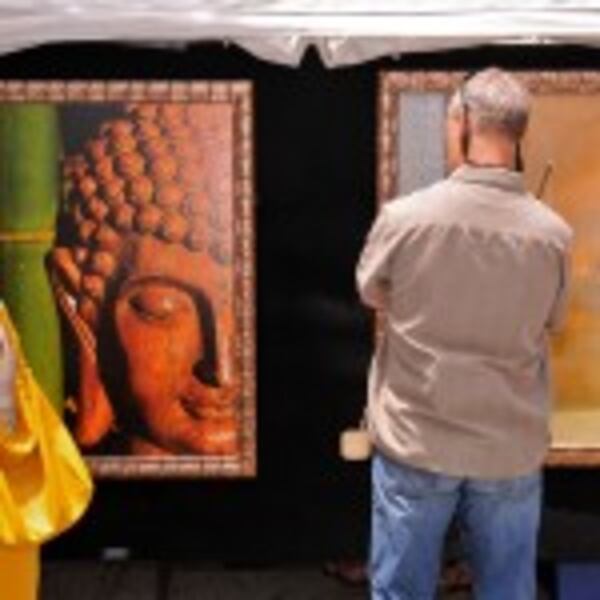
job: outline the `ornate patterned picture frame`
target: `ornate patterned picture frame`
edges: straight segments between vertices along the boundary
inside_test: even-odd
[[[523,149],[527,187],[565,217],[575,230],[572,304],[566,330],[552,342],[552,359],[555,384],[555,403],[552,421],[553,442],[546,462],[550,466],[600,466],[600,371],[596,368],[600,357],[600,212],[597,199],[600,194],[600,115],[600,72],[529,71],[516,74],[532,93],[532,114]],[[434,182],[445,175],[445,113],[448,99],[467,74],[463,72],[438,71],[434,72],[385,72],[380,75],[378,103],[377,164],[377,193],[380,204]]]
[[[2,294],[14,316],[34,372],[67,423],[96,476],[122,478],[252,477],[256,474],[253,123],[252,85],[243,81],[1,81],[0,88],[0,267],[3,271]]]

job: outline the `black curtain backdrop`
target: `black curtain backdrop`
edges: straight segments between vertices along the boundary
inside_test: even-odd
[[[238,49],[217,44],[195,45],[183,51],[100,44],[67,44],[43,47],[0,58],[0,78],[32,79],[169,79],[240,78],[254,81],[256,109],[257,339],[259,475],[254,481],[99,481],[94,503],[80,525],[45,548],[45,557],[96,557],[107,547],[126,546],[134,558],[195,559],[238,564],[250,564],[360,556],[366,551],[369,513],[369,476],[367,464],[345,464],[336,455],[339,430],[359,421],[365,396],[366,372],[370,356],[372,324],[369,315],[359,306],[354,289],[353,267],[375,210],[375,157],[377,73],[382,69],[475,69],[492,64],[521,69],[564,68],[600,68],[600,51],[569,47],[504,47],[408,56],[396,61],[387,59],[352,68],[325,70],[314,53],[308,55],[299,69],[264,64]],[[594,471],[551,471],[547,478],[547,507],[592,515],[600,513],[600,475]],[[580,555],[600,554],[600,527],[594,517],[584,528],[588,540]],[[546,525],[546,545],[558,553],[583,546],[559,543],[550,510]]]

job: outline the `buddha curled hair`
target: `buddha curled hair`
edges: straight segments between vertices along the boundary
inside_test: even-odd
[[[76,312],[94,331],[107,287],[119,267],[125,242],[135,236],[153,236],[167,243],[182,245],[192,252],[202,253],[217,266],[230,264],[230,256],[221,241],[226,224],[218,203],[210,202],[210,192],[202,171],[203,153],[199,131],[205,117],[202,106],[191,104],[144,104],[128,105],[124,116],[101,123],[97,135],[86,142],[82,152],[65,158],[63,167],[65,187],[63,205],[59,220],[59,239],[51,259],[51,267],[58,282],[76,301]]]

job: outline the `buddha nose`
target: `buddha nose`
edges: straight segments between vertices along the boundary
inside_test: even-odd
[[[193,375],[197,380],[206,386],[211,387],[218,387],[219,385],[216,366],[215,362],[208,357],[204,357],[195,363],[193,370]]]

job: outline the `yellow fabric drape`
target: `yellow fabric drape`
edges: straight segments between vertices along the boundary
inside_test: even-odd
[[[88,470],[65,426],[37,384],[26,362],[15,330],[5,307],[0,304],[0,326],[5,328],[13,352],[17,359],[14,394],[18,414],[16,427],[12,431],[5,423],[0,423],[0,598],[8,600],[30,600],[35,598],[39,569],[39,545],[62,532],[76,521],[83,513],[90,501],[93,487]]]

